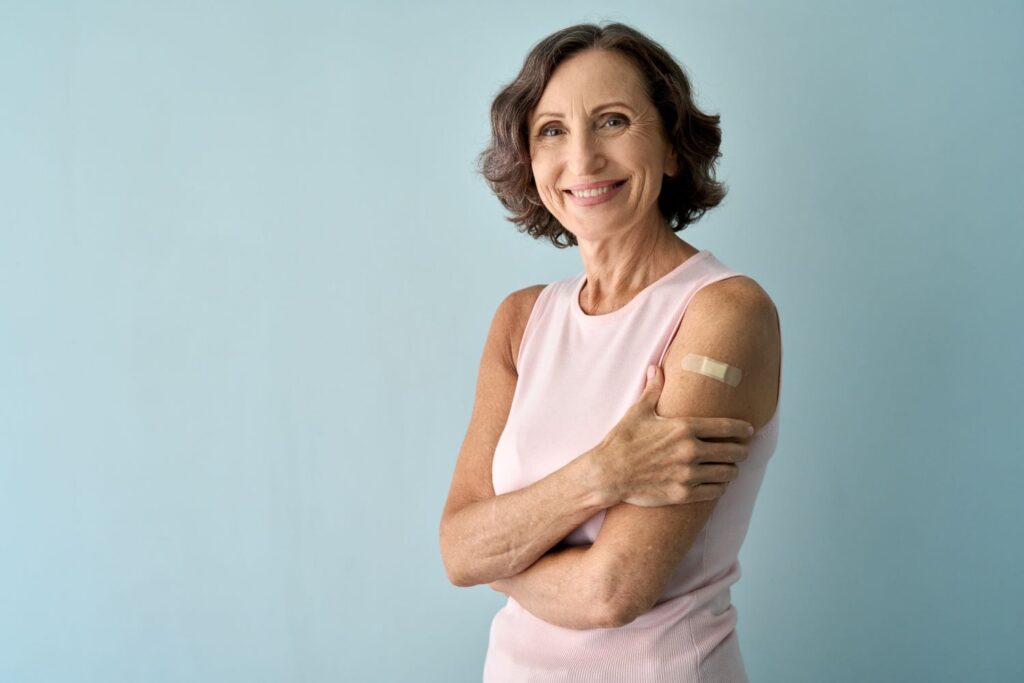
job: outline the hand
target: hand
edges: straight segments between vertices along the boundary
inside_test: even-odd
[[[663,369],[656,366],[656,371],[640,397],[592,453],[603,491],[609,500],[647,507],[712,500],[721,496],[728,484],[740,474],[737,464],[747,458],[750,423],[739,419],[694,417],[664,417],[656,414],[656,407],[664,385]],[[734,439],[739,442],[717,442],[704,439]]]

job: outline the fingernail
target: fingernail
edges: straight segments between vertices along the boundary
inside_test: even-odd
[[[654,378],[656,371],[655,366],[653,365],[649,365],[647,371],[647,379],[649,380]]]
[[[754,433],[754,429],[750,424],[749,426],[748,424],[747,431],[748,436],[753,434]]]

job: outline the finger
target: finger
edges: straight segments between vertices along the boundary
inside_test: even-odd
[[[700,485],[711,484],[727,484],[737,478],[740,472],[738,464],[717,464],[701,466],[698,471]]]
[[[700,465],[723,464],[733,464],[745,461],[749,455],[749,447],[745,444],[740,444],[727,441],[723,442],[702,442],[699,447],[696,463]]]
[[[727,484],[720,484],[706,483],[698,486],[693,489],[694,493],[694,498],[693,502],[714,500],[721,497],[725,492],[727,488]]]
[[[747,439],[753,432],[753,426],[747,421],[738,419],[721,417],[686,417],[679,418],[687,421],[694,435],[699,439],[722,438]]]
[[[649,366],[649,377],[646,381],[645,388],[640,400],[654,410],[658,403],[663,388],[664,380],[663,371],[660,366],[652,364]]]

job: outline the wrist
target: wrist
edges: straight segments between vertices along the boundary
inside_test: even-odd
[[[621,502],[621,498],[611,466],[613,462],[610,452],[602,445],[598,445],[590,451],[581,459],[584,471],[583,481],[595,506],[601,509],[609,508]]]

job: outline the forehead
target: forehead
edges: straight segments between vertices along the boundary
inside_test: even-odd
[[[568,115],[570,110],[580,107],[589,108],[607,101],[620,100],[641,107],[647,99],[640,74],[630,60],[617,52],[591,49],[575,55],[560,64],[552,74],[539,101],[531,114],[532,119],[534,112],[547,111],[560,112]]]

